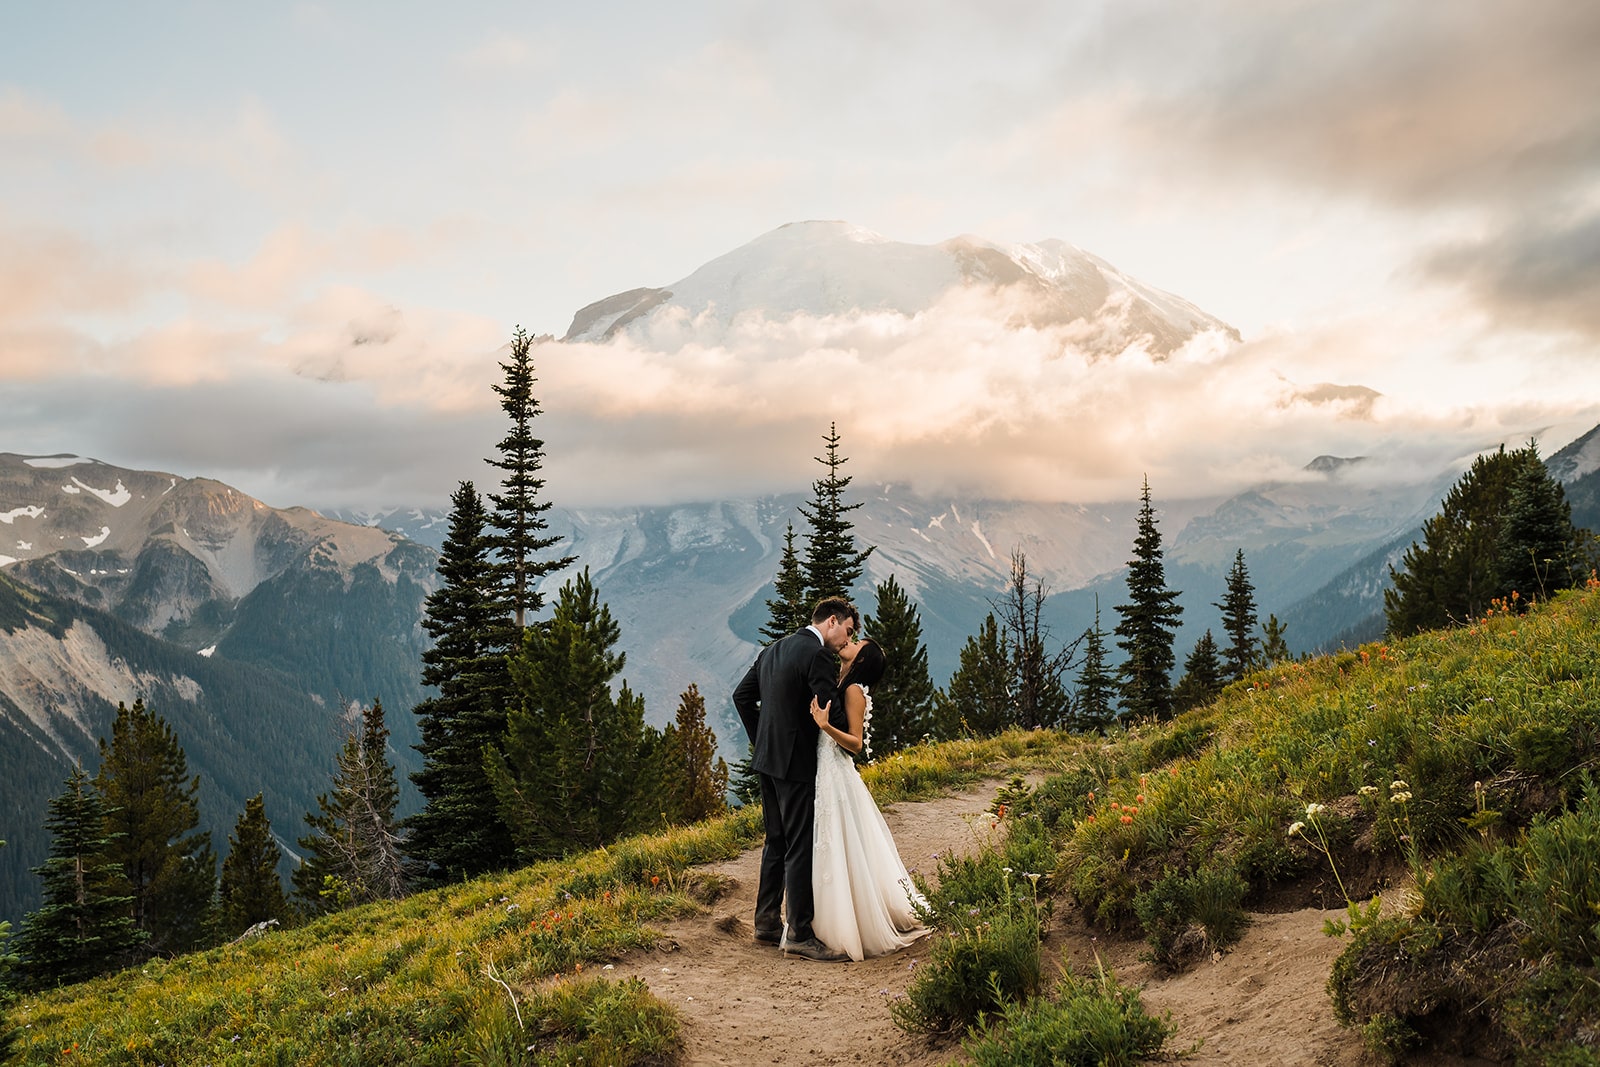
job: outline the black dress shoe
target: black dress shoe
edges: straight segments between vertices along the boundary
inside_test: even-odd
[[[754,940],[759,943],[768,945],[777,946],[781,944],[783,937],[783,930],[779,928],[772,930],[765,930],[757,929],[754,935]]]
[[[803,958],[823,962],[841,962],[850,958],[845,954],[829,948],[813,936],[803,941],[796,942],[785,939],[781,946],[786,955],[797,955]]]

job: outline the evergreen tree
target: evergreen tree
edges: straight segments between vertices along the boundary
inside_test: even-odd
[[[1268,621],[1263,624],[1263,636],[1260,657],[1262,662],[1268,666],[1290,661],[1293,657],[1285,639],[1286,626],[1279,621],[1274,614],[1269,614]]]
[[[1222,671],[1226,680],[1240,680],[1254,666],[1257,642],[1254,635],[1258,624],[1254,591],[1245,563],[1243,551],[1239,548],[1229,574],[1223,601],[1212,604],[1222,612],[1223,629],[1229,643],[1222,651]]]
[[[1576,578],[1570,553],[1582,536],[1572,525],[1560,487],[1553,484],[1533,444],[1508,453],[1504,448],[1479,456],[1446,495],[1440,511],[1424,523],[1422,543],[1413,543],[1402,558],[1402,570],[1390,569],[1392,585],[1384,594],[1387,633],[1398,636],[1460,623],[1483,616],[1495,598],[1510,595],[1509,578],[1534,583],[1525,590],[1517,590],[1522,597],[1551,593],[1574,584]]]
[[[873,710],[870,734],[872,758],[881,758],[926,739],[932,733],[935,688],[929,676],[928,653],[923,642],[919,610],[892,575],[876,587],[876,607],[873,615],[864,622],[865,631],[879,644],[888,664],[884,677],[871,689]]]
[[[623,683],[614,697],[610,685],[625,663],[625,655],[614,650],[621,633],[585,571],[562,587],[551,620],[525,630],[523,649],[510,663],[517,694],[501,746],[484,749],[485,766],[520,855],[531,860],[602,845],[626,834],[650,829],[660,823],[660,781],[651,773],[661,735],[643,724],[644,702]]]
[[[1042,607],[1047,595],[1042,583],[1029,580],[1025,555],[1021,549],[1014,549],[1011,558],[1011,570],[1006,599],[997,606],[1011,656],[1009,684],[1014,703],[1012,724],[1027,729],[1061,726],[1070,715],[1071,701],[1063,683],[1076,645],[1052,652],[1048,650],[1049,631],[1042,618]]]
[[[759,633],[769,642],[776,641],[803,628],[810,623],[811,607],[807,597],[806,578],[795,548],[796,533],[792,522],[787,525],[778,572],[775,581],[774,598],[766,601],[770,618]]]
[[[1092,730],[1103,733],[1117,720],[1114,705],[1117,690],[1115,677],[1108,667],[1106,661],[1105,639],[1107,635],[1101,628],[1098,600],[1096,595],[1094,624],[1085,632],[1083,664],[1077,679],[1074,713],[1075,729],[1084,732]]]
[[[1179,712],[1208,703],[1220,693],[1224,685],[1223,668],[1212,632],[1207,629],[1184,662],[1184,672],[1174,692],[1173,699],[1174,712]]]
[[[1177,602],[1178,592],[1166,587],[1160,535],[1147,479],[1143,485],[1133,559],[1129,561],[1128,582],[1131,603],[1115,607],[1121,617],[1114,631],[1126,656],[1120,670],[1122,708],[1134,719],[1168,719],[1172,713],[1170,677],[1175,661],[1172,642],[1183,609]]]
[[[488,494],[493,507],[489,543],[495,554],[495,573],[500,603],[511,619],[517,632],[505,651],[514,651],[517,635],[543,606],[538,580],[571,564],[574,557],[540,558],[562,540],[558,535],[549,535],[546,514],[552,503],[538,499],[546,483],[538,472],[542,469],[544,441],[532,435],[532,422],[542,411],[533,393],[532,337],[518,326],[512,339],[510,360],[502,365],[503,383],[493,387],[512,426],[497,446],[498,457],[486,461],[502,472],[501,492]]]
[[[298,840],[306,858],[291,876],[303,910],[314,915],[372,901],[398,899],[405,894],[406,883],[394,812],[398,797],[397,777],[388,756],[388,732],[380,700],[362,708],[337,757],[331,792],[317,796],[318,812],[304,815],[312,832]]]
[[[968,736],[986,736],[998,733],[1014,722],[1014,694],[1010,691],[1012,655],[1008,643],[993,614],[989,613],[977,635],[968,638],[960,654],[958,668],[944,691],[936,694],[934,714],[936,735],[942,740]]]
[[[265,813],[263,793],[259,793],[248,800],[229,840],[229,853],[223,861],[219,897],[220,918],[225,935],[234,936],[263,921],[272,920],[282,921],[287,915],[287,905],[277,868],[283,854],[271,833],[270,823]]]
[[[453,494],[449,533],[439,557],[440,588],[428,596],[423,624],[434,643],[423,654],[422,683],[438,691],[413,709],[419,720],[423,766],[411,776],[425,800],[422,809],[406,821],[405,847],[411,871],[420,884],[441,884],[511,867],[515,850],[483,766],[483,748],[503,738],[511,684],[505,651],[511,642],[511,619],[497,607],[489,541],[485,535],[488,518],[474,485],[464,480]]]
[[[26,918],[15,945],[22,963],[22,981],[27,987],[37,989],[80,981],[106,972],[133,958],[148,937],[135,923],[129,911],[133,902],[118,862],[108,854],[112,844],[111,813],[81,767],[77,765],[65,781],[65,790],[48,803],[46,825],[53,838],[46,863],[34,870],[42,879],[43,904]]]
[[[665,756],[664,789],[669,820],[676,823],[696,822],[725,811],[729,772],[726,761],[716,756],[716,735],[706,724],[705,702],[696,685],[692,683],[681,696],[674,723],[669,725],[664,732],[661,748]]]
[[[827,468],[827,475],[813,483],[813,499],[810,507],[801,504],[800,509],[810,528],[803,568],[806,590],[805,604],[812,605],[825,598],[834,596],[850,598],[852,589],[862,574],[865,561],[873,551],[872,546],[858,552],[849,513],[862,506],[861,502],[844,504],[844,493],[852,479],[840,473],[847,459],[839,454],[840,437],[834,424],[830,424],[830,433],[824,437],[826,455],[815,459]],[[809,606],[805,612],[805,624],[810,622]]]
[[[761,791],[759,773],[752,768],[753,752],[753,741],[747,745],[747,752],[745,758],[735,762],[730,772],[730,791],[741,806],[759,803],[761,799]]]
[[[121,870],[132,905],[133,922],[147,937],[144,948],[151,954],[184,952],[196,946],[207,932],[216,892],[216,863],[208,831],[199,831],[198,777],[189,777],[185,752],[164,718],[146,708],[141,698],[130,708],[120,703],[109,743],[103,737],[99,742],[100,766],[93,783],[107,806],[109,843],[107,855]]]
[[[1543,463],[1524,461],[1513,474],[1498,538],[1496,568],[1499,595],[1524,607],[1533,599],[1544,600],[1583,581],[1582,532],[1573,526],[1571,508],[1560,483],[1551,476]],[[1537,460],[1536,447],[1530,442],[1527,451]]]

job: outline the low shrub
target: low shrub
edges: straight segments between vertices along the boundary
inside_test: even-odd
[[[1170,871],[1134,898],[1134,909],[1156,962],[1178,967],[1212,950],[1223,948],[1237,940],[1247,921],[1242,902],[1249,888],[1230,865],[1216,865],[1193,871]]]
[[[1102,929],[1120,932],[1136,922],[1135,902],[1139,889],[1124,858],[1098,851],[1090,851],[1083,856],[1072,870],[1070,882],[1072,894],[1087,922]]]
[[[1600,797],[1592,781],[1585,777],[1583,784],[1585,794],[1570,813],[1534,822],[1522,845],[1513,850],[1518,884],[1514,891],[1516,917],[1526,928],[1525,946],[1531,959],[1548,954],[1572,964],[1591,965],[1600,957],[1600,927],[1595,921],[1600,905]]]
[[[918,967],[904,997],[891,1003],[891,1014],[896,1025],[907,1033],[958,1034],[978,1022],[982,1014],[999,1011],[1005,1004],[1026,1000],[1037,992],[1041,979],[1040,942],[1041,929],[1037,913],[1010,909],[997,912],[992,918],[975,921],[935,934],[927,960]]]
[[[1047,893],[1041,893],[1039,883],[1048,879],[1056,864],[1056,853],[1050,842],[1049,833],[1036,818],[1026,815],[1004,819],[1008,830],[999,845],[987,840],[971,855],[939,855],[936,884],[916,873],[911,878],[928,902],[924,920],[946,929],[969,924],[975,918],[1006,910],[1041,911],[1046,918],[1052,904]]]
[[[1025,808],[1018,809],[1020,813],[1033,814],[1048,830],[1069,829],[1072,823],[1084,817],[1093,810],[1092,793],[1103,786],[1103,780],[1089,766],[1077,765],[1050,776],[1033,791]]]
[[[1555,1055],[1565,1052],[1566,1058],[1560,1063],[1597,1063],[1592,1052],[1576,1046],[1586,1039],[1592,1042],[1593,1021],[1600,1018],[1600,982],[1593,967],[1576,967],[1569,964],[1558,964],[1542,969],[1522,985],[1506,1004],[1504,1016],[1506,1030],[1520,1047],[1545,1051],[1547,1062],[1556,1062]],[[1575,1058],[1579,1052],[1589,1059]]]
[[[1025,1003],[1006,1003],[998,1015],[986,1016],[963,1048],[976,1067],[1031,1067],[1042,1063],[1067,1067],[1123,1067],[1159,1054],[1174,1029],[1168,1018],[1148,1015],[1136,990],[1119,984],[1113,975],[1104,971],[1094,977],[1078,976],[1066,967],[1052,997],[1039,997]]]
[[[1153,768],[1162,766],[1173,760],[1196,755],[1211,745],[1216,734],[1218,722],[1216,713],[1207,708],[1187,715],[1150,740],[1146,754],[1147,765]]]

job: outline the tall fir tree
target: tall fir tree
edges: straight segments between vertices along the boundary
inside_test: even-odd
[[[1512,475],[1498,537],[1496,567],[1499,596],[1525,608],[1532,600],[1545,600],[1562,590],[1581,583],[1585,573],[1582,549],[1583,533],[1573,525],[1571,508],[1563,488],[1538,458],[1536,446],[1531,441],[1526,450],[1529,456]]]
[[[1556,565],[1543,575],[1544,561],[1566,558],[1560,545],[1578,545],[1582,536],[1572,525],[1559,485],[1554,487],[1534,444],[1507,453],[1504,447],[1479,456],[1445,496],[1440,511],[1424,523],[1422,543],[1413,543],[1403,557],[1401,569],[1390,568],[1391,586],[1384,594],[1387,633],[1398,637],[1480,618],[1498,597],[1510,595],[1504,570],[1515,565],[1517,577],[1551,593],[1574,584],[1579,576],[1570,565]],[[1521,485],[1520,502],[1513,520],[1513,499]],[[1533,587],[1519,596],[1538,595]]]
[[[803,565],[806,591],[805,603],[812,606],[822,599],[835,596],[847,598],[863,573],[864,563],[874,550],[872,545],[858,551],[849,513],[862,506],[861,502],[845,503],[844,494],[852,478],[841,473],[847,459],[840,454],[841,439],[834,424],[830,424],[830,432],[824,437],[825,455],[815,459],[827,468],[827,474],[813,483],[813,498],[809,507],[801,504],[800,511],[810,525]],[[810,621],[809,606],[805,613],[805,623]]]
[[[388,732],[381,703],[378,699],[361,708],[337,757],[331,792],[317,796],[318,811],[304,815],[311,832],[298,840],[305,857],[291,877],[303,911],[315,915],[373,901],[399,899],[407,889],[402,852],[394,813],[399,794],[396,774],[388,755]]]
[[[1222,649],[1221,669],[1225,680],[1240,680],[1254,667],[1258,642],[1255,636],[1258,623],[1253,585],[1250,580],[1242,549],[1238,549],[1228,576],[1223,601],[1212,604],[1222,612],[1222,626],[1229,643]]]
[[[198,776],[190,777],[185,752],[171,727],[139,699],[131,708],[120,703],[109,740],[99,739],[100,766],[93,781],[108,811],[108,856],[121,868],[135,924],[148,937],[143,948],[151,954],[175,954],[190,950],[202,941],[212,920],[217,874],[209,831],[199,831]]]
[[[927,649],[923,641],[919,610],[893,575],[875,587],[875,611],[864,623],[865,633],[878,643],[887,660],[887,672],[871,690],[873,713],[870,728],[871,758],[880,759],[922,741],[932,735],[935,689],[929,674]]]
[[[934,712],[935,734],[941,740],[972,736],[989,736],[1000,732],[1014,723],[1014,695],[1011,691],[1011,652],[1004,633],[992,612],[987,615],[978,633],[968,638],[960,653],[958,667],[944,690],[936,694]]]
[[[585,570],[562,586],[551,619],[525,631],[523,650],[510,662],[516,695],[501,744],[484,749],[485,766],[520,856],[536,860],[605,844],[623,835],[653,828],[661,822],[660,783],[654,773],[661,735],[644,724],[644,703],[624,682],[614,696],[610,685],[625,665],[625,655],[615,649],[621,632]]]
[[[229,840],[229,851],[222,865],[219,893],[220,922],[225,936],[237,935],[258,923],[273,920],[281,922],[287,915],[287,904],[278,870],[282,853],[271,832],[270,822],[265,814],[263,793],[259,793],[248,800]]]
[[[795,547],[796,533],[792,522],[787,525],[777,574],[774,583],[774,597],[765,602],[770,616],[759,632],[769,642],[776,641],[805,627],[811,620],[811,605],[808,601],[806,576]]]
[[[1224,684],[1223,667],[1216,643],[1211,631],[1207,629],[1184,662],[1184,672],[1175,688],[1173,696],[1173,707],[1175,712],[1181,712],[1209,702],[1219,694]]]
[[[509,361],[502,364],[503,382],[493,387],[512,426],[497,446],[497,457],[486,461],[501,472],[501,492],[488,494],[492,506],[489,542],[494,553],[496,581],[500,602],[516,629],[506,652],[514,651],[522,630],[544,605],[539,580],[571,564],[574,557],[551,558],[546,554],[562,540],[548,531],[547,513],[552,503],[539,498],[546,484],[541,475],[545,442],[533,435],[532,424],[542,410],[533,390],[532,337],[519,326],[514,333]]]
[[[696,684],[691,683],[681,696],[675,719],[664,731],[661,746],[665,762],[662,794],[666,801],[669,821],[676,823],[691,823],[725,812],[729,777],[729,769],[725,761],[716,755],[716,734],[707,726],[705,702]]]
[[[1121,705],[1131,719],[1168,719],[1172,714],[1171,673],[1176,662],[1172,644],[1183,608],[1177,601],[1179,593],[1166,587],[1161,539],[1147,477],[1143,484],[1133,557],[1129,562],[1127,581],[1131,602],[1115,607],[1121,618],[1114,630],[1119,639],[1117,643],[1126,655],[1119,672]]]
[[[413,707],[419,721],[422,767],[410,776],[425,800],[422,809],[406,821],[405,845],[411,874],[420,885],[437,885],[511,867],[515,850],[483,766],[483,747],[498,743],[505,733],[505,709],[511,689],[505,649],[511,644],[512,618],[498,607],[485,508],[472,482],[462,481],[453,495],[449,531],[437,564],[441,584],[427,599],[423,625],[434,642],[423,654],[422,682],[438,692]]]
[[[1117,688],[1115,676],[1109,669],[1106,659],[1105,639],[1108,635],[1101,629],[1098,599],[1096,594],[1094,622],[1084,633],[1084,654],[1074,697],[1074,726],[1078,731],[1087,732],[1092,730],[1103,733],[1115,723],[1117,716],[1115,706]]]
[[[148,935],[136,926],[130,911],[133,902],[118,862],[108,854],[113,842],[110,811],[81,766],[76,766],[65,781],[65,790],[48,803],[46,825],[52,838],[46,863],[33,870],[42,880],[43,905],[25,919],[16,943],[22,985],[36,990],[76,982],[107,972],[138,956]]]

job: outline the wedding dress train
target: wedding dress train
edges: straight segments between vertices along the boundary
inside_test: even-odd
[[[928,932],[918,919],[912,903],[926,903],[912,884],[884,818],[859,775],[851,755],[824,732],[819,737],[813,845],[814,934],[827,946],[846,953],[855,961],[904,948]]]

